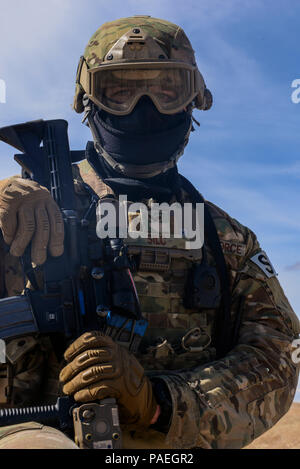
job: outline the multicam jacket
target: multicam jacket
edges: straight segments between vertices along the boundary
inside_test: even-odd
[[[124,436],[124,448],[242,448],[274,425],[288,410],[293,400],[298,381],[298,368],[291,358],[293,340],[298,337],[300,331],[299,322],[288,301],[277,279],[276,274],[266,255],[261,249],[254,233],[214,205],[208,202],[210,212],[216,226],[230,276],[231,298],[231,325],[232,349],[223,359],[217,359],[214,341],[217,310],[186,309],[184,301],[185,287],[190,269],[194,262],[201,261],[202,251],[189,252],[175,239],[165,242],[160,239],[127,240],[129,254],[139,258],[138,269],[134,276],[144,316],[148,319],[149,326],[138,357],[150,378],[159,378],[167,385],[172,400],[173,412],[168,435],[152,430]],[[58,382],[58,375],[62,365],[57,362],[50,339],[46,337],[26,337],[9,343],[7,349],[8,362],[0,371],[0,403],[2,407],[54,402],[61,392]],[[2,246],[0,284],[3,296],[14,296],[25,288],[19,260],[4,252]],[[82,181],[90,185],[102,199],[113,193],[99,178],[85,160],[75,170],[75,182],[79,206],[84,208],[87,203],[87,197]],[[188,340],[197,327],[201,332],[194,347],[185,347],[179,354],[177,344]],[[208,252],[209,264],[214,265],[212,253]],[[188,201],[188,194],[182,193],[182,201]]]

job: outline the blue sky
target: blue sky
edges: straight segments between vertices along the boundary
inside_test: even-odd
[[[41,118],[63,118],[69,121],[71,148],[82,149],[90,137],[88,129],[81,125],[81,118],[71,110],[77,62],[90,37],[102,23],[121,17],[144,14],[167,19],[181,25],[189,36],[196,53],[198,65],[215,99],[214,108],[207,113],[195,111],[195,116],[201,123],[201,128],[194,133],[180,165],[181,172],[189,178],[204,195],[254,231],[278,271],[280,280],[293,307],[300,316],[300,135],[300,105],[292,102],[292,81],[300,77],[299,29],[300,25],[300,2],[296,0],[150,0],[84,0],[48,0],[44,2],[36,0],[0,0],[0,80],[5,80],[7,88],[7,103],[0,105],[0,126]],[[0,143],[1,179],[20,170],[13,161],[13,150]]]

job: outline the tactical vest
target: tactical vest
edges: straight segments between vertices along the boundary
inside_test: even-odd
[[[184,239],[174,238],[172,231],[169,239],[161,238],[143,238],[133,239],[129,236],[125,241],[131,261],[136,267],[133,275],[141,306],[142,313],[149,325],[140,347],[137,357],[146,370],[171,370],[188,369],[212,361],[216,358],[215,335],[216,316],[219,308],[200,309],[189,304],[189,288],[191,281],[191,273],[196,265],[201,265],[203,258],[203,249],[186,249]],[[75,178],[75,186],[79,195],[84,195],[83,182],[88,184],[100,198],[100,204],[105,198],[114,196],[112,189],[105,185],[86,160],[77,166]],[[207,264],[214,269],[214,258],[207,248]],[[128,218],[129,222],[128,231],[130,232],[130,222],[137,215],[128,211]],[[204,288],[209,289],[214,288],[207,279]],[[154,200],[142,201],[150,207]]]

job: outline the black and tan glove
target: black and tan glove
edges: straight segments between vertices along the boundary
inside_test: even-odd
[[[60,381],[63,385],[63,392],[74,397],[76,401],[84,403],[110,398],[116,398],[119,406],[120,422],[130,426],[135,429],[148,428],[157,410],[157,404],[152,389],[152,385],[149,379],[145,376],[143,368],[134,356],[124,348],[118,345],[110,338],[97,331],[86,333],[74,342],[65,353],[65,358],[68,364],[60,373]]]
[[[23,255],[28,244],[32,241],[31,256],[31,261],[37,265],[42,265],[45,261],[47,257],[47,248],[52,256],[57,257],[63,255],[64,228],[62,216],[60,210],[47,189],[33,181],[20,178],[15,176],[5,180],[0,181],[0,225],[5,243],[10,246],[10,253],[14,256],[19,257]]]

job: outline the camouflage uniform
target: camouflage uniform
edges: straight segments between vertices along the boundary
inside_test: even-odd
[[[144,366],[149,377],[162,379],[168,387],[172,399],[173,411],[171,425],[167,435],[151,429],[146,433],[124,434],[124,448],[242,448],[271,427],[286,413],[292,402],[297,385],[298,369],[291,359],[292,342],[299,334],[299,322],[283,292],[275,275],[268,277],[252,259],[261,249],[253,232],[239,223],[213,204],[208,203],[220,239],[229,273],[232,296],[231,317],[232,349],[225,358],[217,360],[214,346],[216,310],[187,310],[183,304],[184,287],[191,264],[200,253],[194,253],[194,259],[178,244],[181,240],[171,238],[167,247],[159,244],[162,240],[137,240],[127,240],[130,254],[134,255],[138,253],[142,260],[135,278],[143,313],[149,322],[149,327],[142,345],[143,352],[138,355],[139,362]],[[47,338],[30,338],[12,342],[8,347],[8,364],[1,374],[1,406],[24,405],[40,402],[54,402],[59,392],[58,375],[61,365],[57,363],[50,342]],[[85,160],[74,172],[79,206],[84,208],[88,202],[82,180],[86,182],[103,198],[113,193],[94,172]],[[18,260],[7,254],[1,258],[7,297],[19,293],[24,288]],[[202,345],[202,351],[177,354],[174,344],[195,327],[199,327],[202,333],[198,345]],[[187,202],[189,196],[182,191],[182,201]],[[209,252],[209,264],[214,265],[213,256]],[[160,335],[164,340],[157,344]]]
[[[297,386],[298,368],[291,359],[292,343],[299,333],[299,322],[283,292],[273,271],[269,274],[256,259],[261,249],[254,233],[214,205],[208,202],[210,212],[217,229],[229,273],[231,294],[231,318],[230,329],[232,348],[224,358],[217,359],[215,346],[217,310],[187,309],[184,302],[184,289],[192,263],[201,261],[202,251],[186,251],[179,239],[161,240],[127,240],[130,255],[139,257],[139,267],[134,276],[143,312],[149,323],[138,358],[149,377],[162,379],[170,391],[173,410],[170,427],[167,434],[151,429],[143,433],[124,434],[124,448],[242,448],[275,424],[289,410]],[[0,406],[5,407],[55,402],[61,392],[57,375],[64,364],[58,363],[49,337],[29,337],[9,342],[7,349],[8,363],[0,367]],[[90,40],[84,55],[85,65],[91,69],[112,62],[109,52],[121,37],[134,27],[139,27],[151,38],[162,48],[162,56],[174,61],[182,61],[194,67],[196,63],[191,45],[181,28],[166,21],[148,17],[122,19],[103,25]],[[0,245],[0,296],[12,296],[22,292],[24,284],[19,260],[4,252]],[[82,181],[86,182],[102,199],[113,194],[85,160],[74,171],[79,210],[88,207],[88,199]],[[199,95],[194,97],[194,106],[200,109],[209,109],[211,102],[203,78],[199,73]],[[202,332],[194,349],[185,348],[184,353],[178,353],[177,344],[188,338],[196,327]],[[85,90],[80,80],[82,61],[78,70],[74,110],[84,112],[82,100]],[[138,48],[128,47],[128,57],[138,58]],[[16,430],[7,428],[0,431],[0,448],[4,436]],[[189,196],[182,189],[180,202],[189,202]],[[208,263],[214,265],[214,257],[208,249]],[[30,424],[26,428],[33,431],[36,424]],[[37,424],[36,431],[42,430]]]

